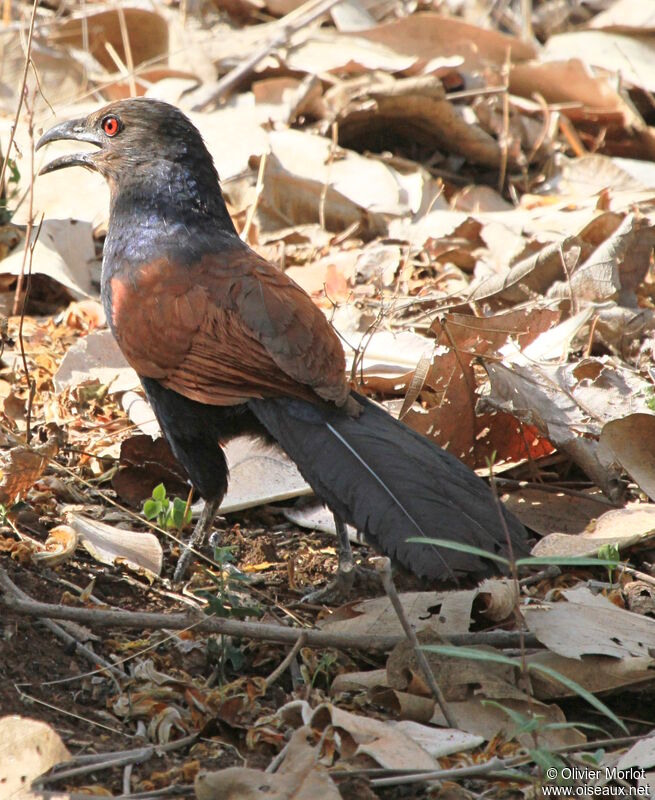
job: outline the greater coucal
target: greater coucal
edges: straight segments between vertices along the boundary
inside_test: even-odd
[[[495,563],[470,553],[405,541],[410,536],[437,537],[476,546],[494,554],[507,554],[509,536],[517,552],[525,553],[526,533],[520,522],[496,500],[488,486],[461,462],[348,387],[342,344],[323,314],[299,286],[242,242],[225,207],[215,166],[198,130],[176,107],[150,99],[130,99],[112,103],[85,118],[58,124],[42,136],[36,148],[58,139],[93,143],[99,150],[59,157],[44,167],[41,174],[76,164],[97,171],[107,179],[111,191],[109,228],[104,247],[101,293],[109,324],[125,356],[138,375],[168,442],[207,504],[190,541],[199,548],[227,489],[228,470],[220,443],[242,433],[273,439],[293,460],[308,483],[333,512],[339,536],[339,567],[335,588],[347,591],[354,577],[352,556],[344,522],[352,523],[372,545],[418,575],[439,581],[452,581],[464,575],[479,577],[495,572]],[[183,578],[191,551],[186,550],[176,568],[175,579]]]

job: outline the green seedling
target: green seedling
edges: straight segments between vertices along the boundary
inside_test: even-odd
[[[164,530],[175,530],[180,531],[191,522],[192,513],[185,500],[176,497],[171,500],[168,498],[164,484],[160,483],[153,489],[151,497],[144,502],[143,509],[144,516],[149,520],[156,520],[156,524]]]

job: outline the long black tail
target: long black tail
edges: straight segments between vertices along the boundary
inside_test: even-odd
[[[441,581],[451,581],[465,575],[484,576],[498,572],[498,565],[493,561],[467,553],[429,545],[406,543],[409,536],[435,537],[473,545],[494,554],[507,556],[507,526],[516,556],[526,554],[526,531],[515,516],[502,506],[503,524],[498,506],[487,484],[459,460],[391,416],[366,398],[355,395],[364,409],[358,418],[352,418],[337,410],[292,399],[253,400],[248,404],[254,414],[292,459],[315,492],[333,511],[358,529],[373,546],[418,575]]]

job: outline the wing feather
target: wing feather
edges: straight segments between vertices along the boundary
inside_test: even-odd
[[[223,259],[205,256],[197,266],[180,266],[164,260],[118,271],[111,280],[113,330],[126,358],[140,375],[153,378],[190,399],[213,405],[232,405],[256,397],[288,396],[311,400],[324,399],[342,405],[348,397],[343,349],[333,329],[305,292],[279,270],[249,250],[225,255]]]

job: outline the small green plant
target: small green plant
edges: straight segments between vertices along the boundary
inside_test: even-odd
[[[216,585],[214,590],[202,590],[196,593],[208,602],[206,613],[225,618],[242,620],[248,617],[259,617],[263,614],[260,606],[244,604],[237,591],[246,587],[249,580],[247,576],[231,568],[235,560],[232,546],[214,547],[214,560],[220,568],[217,574],[207,572],[208,577]],[[229,661],[235,671],[241,670],[244,662],[244,656],[241,650],[233,644],[231,637],[221,635],[208,641],[208,657],[217,662],[218,672],[223,683],[226,681],[226,667]]]
[[[650,410],[655,411],[655,389],[652,387],[648,387],[646,390],[647,395],[646,404]]]
[[[330,684],[330,674],[334,666],[337,662],[337,654],[333,651],[328,651],[322,654],[317,664],[311,679],[311,687],[314,688],[320,675],[324,676],[326,687],[329,688]]]
[[[7,168],[6,189],[5,196],[0,198],[0,224],[6,224],[10,221],[14,211],[10,210],[8,206],[9,202],[18,196],[18,187],[20,180],[20,171],[14,158],[7,159]]]
[[[619,549],[617,545],[612,543],[608,543],[600,547],[598,551],[598,557],[613,563],[607,566],[609,584],[613,584],[613,575],[614,571],[620,562],[621,561]]]
[[[515,727],[507,736],[508,742],[521,735],[529,734],[532,739],[534,746],[526,748],[533,761],[541,770],[545,774],[551,773],[560,776],[567,763],[538,742],[541,736],[550,731],[581,728],[599,731],[609,736],[607,732],[599,726],[586,723],[564,722],[548,722],[544,714],[525,715],[496,701],[490,700],[482,700],[481,705],[499,708],[513,722]]]
[[[180,498],[176,497],[171,500],[168,498],[164,484],[160,483],[153,489],[151,497],[144,502],[143,509],[144,516],[149,520],[156,520],[157,525],[165,530],[173,529],[180,531],[191,522],[192,513],[186,502]]]

